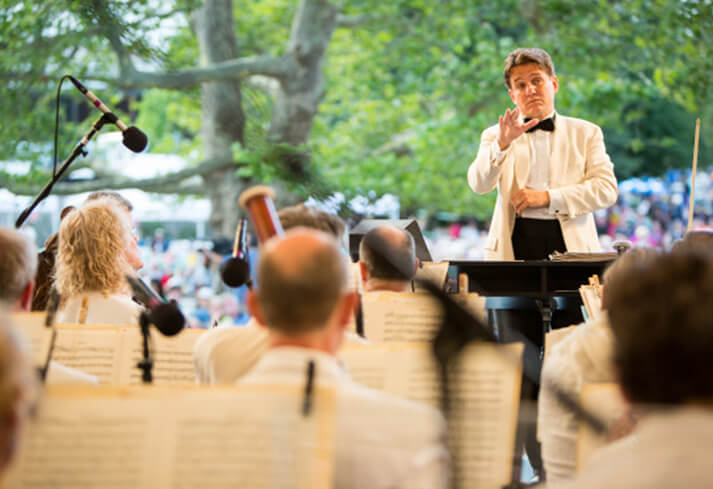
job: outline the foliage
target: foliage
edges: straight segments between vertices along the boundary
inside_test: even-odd
[[[466,186],[465,173],[477,150],[480,135],[511,103],[502,81],[502,61],[513,47],[539,45],[553,54],[561,84],[556,106],[560,112],[600,123],[619,178],[660,172],[690,164],[694,117],[703,116],[702,141],[710,140],[713,109],[709,72],[713,71],[713,4],[708,0],[673,2],[665,0],[446,0],[338,1],[343,15],[363,18],[352,27],[336,29],[329,44],[324,95],[307,144],[296,148],[270,142],[266,136],[274,101],[266,88],[245,81],[241,95],[247,120],[244,146],[234,148],[240,177],[284,183],[296,196],[338,190],[349,196],[396,194],[405,213],[445,211],[487,219],[495,195],[477,196]],[[199,2],[47,0],[24,8],[25,2],[0,0],[0,73],[7,81],[0,89],[0,110],[17,117],[4,119],[0,148],[5,159],[23,159],[37,162],[27,179],[43,180],[49,159],[55,82],[60,72],[92,77],[98,93],[116,93],[117,56],[106,33],[100,32],[99,20],[109,19],[126,50],[151,69],[168,71],[199,66],[201,56],[187,16]],[[182,90],[152,89],[130,94],[136,101],[119,117],[131,118],[151,136],[151,151],[201,155],[201,88]],[[283,55],[298,2],[290,0],[234,1],[234,25],[241,56]],[[309,161],[310,178],[274,163],[292,158]],[[85,130],[64,122],[59,135],[64,149]],[[701,164],[711,163],[711,150],[703,144]],[[70,120],[70,104],[63,104],[62,121]],[[81,100],[79,93],[64,91],[63,99]]]

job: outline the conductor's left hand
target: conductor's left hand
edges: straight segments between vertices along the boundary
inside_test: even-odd
[[[510,202],[519,216],[526,208],[537,208],[548,207],[550,203],[550,197],[548,191],[541,191],[525,188],[515,193],[511,198]]]

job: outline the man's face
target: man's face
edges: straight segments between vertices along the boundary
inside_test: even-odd
[[[551,76],[541,67],[533,62],[515,67],[511,70],[510,79],[510,87],[509,94],[523,117],[535,119],[543,119],[554,111],[554,97],[558,90],[558,80],[556,76]]]

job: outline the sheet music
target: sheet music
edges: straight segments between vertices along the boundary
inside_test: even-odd
[[[114,326],[65,325],[56,325],[57,337],[52,357],[53,361],[96,377],[100,384],[118,384],[120,380],[119,372],[117,366],[121,363],[122,349],[122,328]]]
[[[628,408],[628,403],[624,398],[618,385],[614,383],[602,383],[600,384],[587,384],[583,386],[581,393],[580,400],[582,407],[610,425],[624,415]],[[596,450],[607,444],[607,434],[599,434],[593,431],[589,425],[584,422],[580,421],[577,443],[577,471],[582,470]]]
[[[23,312],[21,313],[14,313],[11,315],[12,323],[28,341],[31,350],[33,365],[37,367],[44,367],[46,363],[51,342],[52,332],[52,328],[46,328],[45,323],[46,313],[42,312]]]
[[[449,265],[449,261],[445,261],[441,262],[421,262],[420,266],[417,268],[414,283],[414,288],[415,292],[425,292],[426,290],[421,287],[418,282],[420,280],[427,280],[431,282],[441,289],[445,290]]]
[[[288,386],[242,386],[229,389],[203,389],[190,391],[138,388],[119,390],[115,388],[96,388],[92,390],[50,390],[37,419],[29,428],[7,481],[6,489],[75,488],[155,489],[170,488],[178,489],[247,487],[255,489],[330,488],[333,480],[335,392],[324,388],[315,388],[313,410],[308,418],[301,415],[302,389]]]
[[[365,337],[370,341],[375,343],[386,342],[430,342],[441,324],[442,312],[441,306],[431,295],[422,293],[372,292],[362,294],[362,301]]]
[[[198,329],[184,329],[177,335],[169,337],[164,336],[153,328],[151,329],[154,363],[152,371],[153,383],[161,385],[170,385],[191,384],[196,382],[196,378],[192,355],[193,347],[198,338],[205,331]],[[135,366],[143,356],[142,337],[139,328],[125,328],[123,341],[127,359],[121,364],[120,384],[141,384],[142,372]]]
[[[521,365],[524,346],[520,343],[504,345],[471,343],[466,347],[452,373],[453,381],[451,395],[453,410],[451,433],[451,445],[459,457],[458,470],[454,475],[460,482],[460,487],[479,488],[502,487],[510,483],[512,477],[511,470],[513,460],[522,373]]]
[[[593,285],[582,285],[579,289],[581,299],[586,309],[589,319],[594,319],[601,315],[602,311],[601,304],[601,299],[597,291],[597,287]]]
[[[459,459],[461,487],[502,487],[510,482],[520,390],[522,344],[499,345],[480,343],[473,343],[465,348],[460,360],[451,373],[453,381],[451,393],[455,424],[449,430]],[[388,343],[343,348],[339,355],[354,380],[370,387],[379,389],[391,394],[440,407],[440,378],[430,345],[425,343],[414,344]]]
[[[142,355],[142,340],[139,327],[129,327],[82,325],[57,325],[58,335],[52,360],[97,377],[100,384],[141,384],[141,371],[135,366]],[[184,330],[172,337],[165,337],[151,327],[152,348],[154,363],[152,371],[154,385],[169,385],[194,384],[196,380],[192,357],[193,344],[205,330]]]

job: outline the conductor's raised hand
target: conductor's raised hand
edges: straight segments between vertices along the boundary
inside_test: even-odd
[[[509,147],[510,143],[525,132],[539,123],[538,119],[531,120],[526,123],[522,123],[519,117],[520,113],[518,107],[513,110],[507,109],[504,115],[499,117],[499,131],[498,144],[501,151],[502,151]]]

